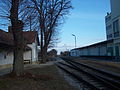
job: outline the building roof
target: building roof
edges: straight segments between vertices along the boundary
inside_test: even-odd
[[[109,40],[108,40],[97,43],[90,45],[78,48],[72,49],[73,50],[77,50],[86,48],[93,47],[100,45],[106,44],[114,41],[113,40],[113,39]]]
[[[36,41],[34,40],[36,39],[38,35],[37,36],[37,31],[25,31],[24,30],[23,35],[27,44],[30,44]]]
[[[13,37],[11,33],[6,32],[2,30],[0,30],[0,44],[2,44],[13,45]]]
[[[3,45],[14,46],[14,43],[13,40],[14,42],[13,37],[12,33],[8,32],[6,32],[0,29],[0,46]],[[27,44],[33,44],[31,43],[35,42],[36,38],[39,39],[37,38],[38,36],[36,31],[24,31],[23,34],[25,41]],[[38,43],[39,43],[39,42],[38,41]],[[27,48],[28,50],[28,47]]]

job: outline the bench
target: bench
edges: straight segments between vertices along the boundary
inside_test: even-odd
[[[32,62],[29,60],[24,60],[24,64],[30,64]]]

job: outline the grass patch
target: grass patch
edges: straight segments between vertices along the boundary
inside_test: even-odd
[[[120,63],[114,62],[105,61],[101,61],[97,60],[99,61],[91,60],[81,60],[77,59],[76,61],[77,61],[90,65],[95,67],[98,68],[110,71],[116,73],[120,74]]]
[[[5,89],[3,90],[7,89],[5,90],[9,89],[7,88],[8,82],[8,80],[1,79],[0,82],[0,90],[1,90]]]

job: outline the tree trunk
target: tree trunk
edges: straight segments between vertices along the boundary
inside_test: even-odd
[[[41,30],[41,45],[40,43],[41,51],[40,52],[41,56],[40,54],[41,58],[41,63],[43,63],[43,59],[44,61],[43,56],[44,56],[43,51],[43,35]]]
[[[47,48],[43,47],[41,49],[41,63],[45,63],[47,60]]]
[[[14,56],[13,67],[13,71],[12,71],[15,75],[19,76],[23,74],[23,67],[24,69],[23,64],[23,44],[24,46],[23,41],[23,35],[22,31],[23,29],[23,25],[22,21],[18,20],[18,16],[19,2],[21,1],[17,0],[11,0],[11,4],[10,15],[11,25],[13,26],[11,26],[13,34],[14,44]]]
[[[23,59],[24,46],[23,35],[23,30],[22,32],[23,28],[23,24],[19,19],[17,23],[16,22],[17,26],[14,31],[14,29],[13,27],[14,32],[13,37],[14,35],[14,43],[15,47],[14,52],[14,56],[13,69],[13,73],[14,73],[18,76],[23,75],[24,66]]]
[[[45,63],[47,60],[47,47],[44,47],[43,50],[43,62]]]

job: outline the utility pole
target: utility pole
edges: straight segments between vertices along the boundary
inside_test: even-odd
[[[73,34],[71,35],[75,37],[75,49],[76,47],[76,35]],[[75,51],[75,56],[77,56],[77,51]]]
[[[71,35],[75,37],[75,49],[76,47],[76,35],[73,34]]]

